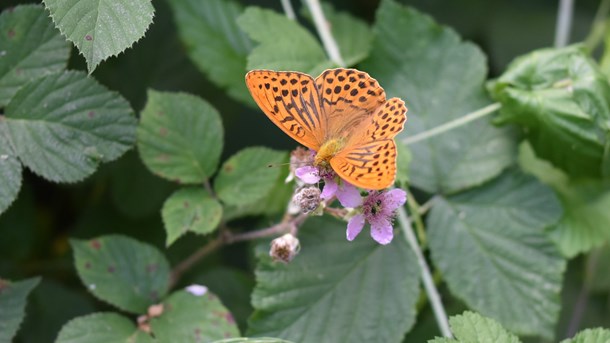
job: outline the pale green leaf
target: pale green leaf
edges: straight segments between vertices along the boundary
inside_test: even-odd
[[[453,30],[440,26],[429,17],[391,0],[384,0],[377,12],[374,30],[376,34],[369,58],[362,63],[362,68],[377,79],[389,97],[397,96],[404,100],[409,110],[405,130],[398,136],[398,140],[426,131],[488,105],[489,101],[482,86],[487,73],[485,57],[477,47],[470,43],[463,42]],[[514,160],[516,146],[507,129],[496,129],[484,118],[409,146],[417,163],[412,164],[409,177],[412,185],[429,192],[450,193],[477,185],[496,176]]]
[[[561,343],[606,343],[610,342],[610,330],[601,328],[596,328],[594,329],[587,329],[582,331],[578,333],[575,337],[561,341]]]
[[[0,312],[0,342],[11,342],[14,336],[17,332],[22,321],[25,315],[26,300],[31,291],[39,284],[41,278],[33,278],[17,282],[11,282],[0,278],[0,309],[2,309]]]
[[[304,72],[316,76],[324,69],[331,66],[326,57],[324,51],[319,43],[313,35],[295,21],[288,19],[285,15],[269,10],[256,7],[249,7],[238,19],[238,26],[249,35],[252,40],[261,43],[251,51],[248,57],[247,69],[266,69]]]
[[[232,316],[215,295],[208,292],[202,295],[195,295],[186,291],[178,291],[169,296],[168,299],[163,302],[164,310],[161,316],[152,318],[151,323],[151,328],[156,338],[160,342],[179,342],[202,341],[209,342],[225,338],[235,337],[239,336],[239,331]]]
[[[135,129],[136,121],[126,100],[116,93],[110,91],[82,72],[72,71],[49,75],[27,84],[18,91],[6,108],[5,124],[15,152],[23,164],[36,173],[51,181],[60,182],[73,182],[78,181],[93,173],[100,163],[114,160],[130,149],[135,140]]]
[[[419,269],[414,255],[401,235],[397,235],[392,243],[386,246],[378,245],[364,231],[354,242],[348,242],[345,237],[346,223],[327,218],[310,218],[299,232],[301,251],[290,264],[273,263],[268,255],[269,243],[262,243],[258,250],[259,263],[256,271],[257,283],[252,299],[255,311],[249,322],[249,335],[278,337],[300,343],[315,342],[399,342],[415,321],[415,307],[419,294]]]
[[[168,2],[172,8],[180,37],[186,46],[187,52],[190,58],[198,68],[207,74],[211,81],[228,91],[229,95],[243,102],[254,104],[243,80],[246,72],[246,58],[253,45],[245,33],[240,30],[236,22],[237,17],[243,12],[242,6],[237,2],[230,0],[173,0]]]
[[[136,327],[134,321],[118,314],[114,313],[96,313],[90,315],[79,317],[68,322],[61,330],[57,338],[56,343],[107,343],[111,342],[116,343],[151,343],[156,341],[150,336]]]
[[[484,317],[476,313],[467,311],[460,315],[453,316],[449,319],[452,332],[455,337],[454,339],[444,338],[439,338],[429,341],[429,343],[493,343],[520,343],[520,340],[514,335],[505,330],[502,326],[492,319]]]
[[[177,191],[164,203],[162,210],[162,216],[167,234],[166,245],[169,246],[177,239],[188,231],[200,234],[206,234],[214,231],[220,222],[222,215],[222,207],[218,201],[214,199],[202,188],[185,188]]]
[[[552,337],[555,324],[558,318],[560,307],[560,293],[565,262],[543,230],[558,221],[562,214],[560,204],[551,189],[531,177],[514,170],[509,170],[497,178],[477,188],[449,197],[435,200],[428,219],[429,241],[433,260],[441,272],[453,294],[464,300],[469,307],[495,319],[509,329],[519,334],[538,335],[548,338]]]
[[[0,61],[0,107],[5,107],[18,89],[28,82],[47,74],[57,72],[65,69],[69,57],[70,49],[69,45],[54,27],[43,7],[38,5],[24,5],[15,7],[12,11],[3,11],[0,15]]]
[[[3,187],[0,187],[0,214],[8,208],[16,198],[21,186],[22,180],[22,167],[12,147],[5,122],[5,118],[0,114],[0,183]]]
[[[254,147],[244,149],[231,157],[224,163],[214,183],[215,190],[219,198],[228,205],[241,206],[252,204],[266,197],[273,189],[281,173],[281,169],[273,165],[285,162],[286,158],[286,153],[262,147]]]
[[[166,259],[155,247],[121,235],[109,235],[87,241],[81,240],[71,240],[71,245],[74,250],[74,258],[77,272],[85,287],[95,296],[126,311],[140,314],[145,313],[148,306],[156,303],[166,294],[169,283],[169,265]]]
[[[117,55],[131,46],[135,42],[142,38],[152,22],[154,14],[154,9],[150,0],[42,0],[48,9],[55,24],[66,38],[74,43],[87,62],[89,73],[93,72],[97,65],[109,57]]]
[[[169,93],[150,90],[148,94],[148,101],[141,115],[141,120],[137,130],[139,151],[143,161],[152,172],[162,177],[181,183],[201,183],[210,178],[217,168],[223,145],[223,129],[219,113],[207,102],[199,97],[182,93]]]

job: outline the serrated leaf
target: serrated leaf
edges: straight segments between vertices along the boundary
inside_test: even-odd
[[[250,38],[260,44],[254,48],[248,56],[247,69],[264,69],[298,71],[307,73],[316,76],[323,70],[332,66],[319,43],[313,35],[295,21],[288,19],[286,16],[273,11],[256,7],[249,7],[237,20],[239,27],[250,36]]]
[[[8,131],[5,123],[6,119],[0,114],[0,184],[3,184],[0,188],[0,214],[4,212],[12,203],[16,198],[21,187],[22,179],[22,167],[12,147],[12,144],[9,140]]]
[[[258,247],[259,262],[256,270],[257,284],[251,300],[256,311],[249,320],[249,335],[278,337],[302,343],[311,342],[398,342],[415,322],[415,306],[419,293],[419,273],[416,258],[403,239],[395,239],[390,245],[381,246],[368,237],[362,236],[352,242],[348,242],[345,237],[346,224],[330,218],[312,218],[299,230],[300,252],[290,264],[273,263],[268,255],[269,245],[265,242]]]
[[[610,84],[593,60],[580,47],[572,46],[561,49],[541,49],[515,59],[504,74],[491,85],[491,94],[503,104],[496,122],[517,124],[526,128],[526,136],[538,155],[574,176],[599,177],[602,173],[602,162],[607,136],[610,132]]]
[[[430,17],[390,0],[384,0],[377,11],[374,29],[376,34],[369,58],[362,63],[362,68],[377,79],[389,97],[397,96],[403,99],[409,109],[405,130],[397,137],[399,141],[465,115],[490,104],[482,88],[487,73],[485,57],[477,47],[470,43],[462,42],[455,32],[434,22]],[[477,185],[496,176],[514,160],[516,146],[508,130],[495,128],[485,119],[479,119],[435,137],[409,145],[415,162],[410,169],[411,184],[430,193],[451,193]]]
[[[0,67],[0,108],[6,106],[19,88],[28,82],[45,75],[63,70],[67,64],[70,52],[70,46],[54,27],[43,7],[38,5],[23,5],[15,7],[12,11],[3,11],[0,15]]]
[[[222,206],[203,189],[199,188],[185,188],[177,191],[164,203],[162,210],[162,216],[167,234],[166,245],[169,246],[177,239],[188,231],[200,234],[206,234],[214,231],[219,224],[222,217]]]
[[[152,22],[154,14],[154,9],[150,0],[43,0],[56,26],[69,41],[73,42],[85,59],[89,73],[93,72],[97,65],[109,57],[117,55],[142,38]]]
[[[135,119],[128,103],[118,94],[110,91],[82,72],[71,71],[49,75],[27,84],[18,91],[6,108],[5,124],[13,147],[21,162],[34,172],[49,180],[57,182],[76,182],[92,174],[100,163],[114,160],[130,149],[135,140]]]
[[[486,343],[490,342],[497,343],[520,343],[520,340],[514,335],[505,330],[502,326],[492,319],[484,317],[476,313],[467,311],[460,315],[452,316],[449,320],[452,332],[456,339],[443,338],[439,338],[429,341],[429,343],[450,343],[454,342],[467,343]]]
[[[199,69],[206,73],[214,83],[227,90],[229,95],[236,99],[249,104],[254,104],[244,82],[244,76],[246,72],[246,58],[253,45],[247,35],[240,30],[236,22],[237,17],[243,12],[242,6],[238,3],[231,0],[177,0],[168,2],[172,8],[180,37],[186,46],[188,56]]]
[[[0,311],[0,342],[11,342],[25,316],[25,309],[27,297],[32,290],[39,284],[41,278],[33,278],[17,282],[11,282],[0,278],[0,307],[3,311]]]
[[[96,297],[129,312],[143,314],[149,306],[159,301],[165,294],[169,285],[169,265],[167,260],[155,247],[121,235],[106,235],[89,241],[79,240],[70,240],[74,253],[74,257],[76,269],[80,278],[88,290]]]
[[[68,322],[61,330],[57,338],[56,343],[106,343],[110,342],[121,343],[150,343],[154,342],[153,338],[137,328],[132,320],[115,313],[96,313],[90,315],[79,317]]]
[[[233,338],[216,341],[212,342],[215,343],[293,343],[293,342],[281,339],[276,338],[264,337],[249,338],[247,337],[242,337],[238,338]]]
[[[587,329],[582,331],[578,333],[575,337],[561,341],[561,343],[606,343],[610,342],[610,330],[601,328],[596,328],[594,329]]]
[[[210,341],[239,336],[239,331],[231,314],[222,304],[215,295],[208,292],[206,294],[197,296],[186,291],[178,291],[169,296],[169,298],[163,302],[164,308],[162,315],[151,319],[151,328],[156,338],[160,342],[167,342]]]
[[[147,103],[141,114],[141,120],[137,130],[139,151],[145,165],[154,173],[170,180],[188,184],[201,183],[209,179],[216,170],[222,150],[224,134],[219,112],[206,101],[198,97],[183,93],[171,93],[149,90]]]
[[[520,148],[519,162],[524,170],[534,175],[544,182],[550,185],[557,193],[564,208],[564,214],[560,222],[548,229],[550,236],[564,256],[573,257],[579,253],[588,251],[595,247],[603,244],[610,239],[610,196],[610,185],[595,179],[571,179],[563,172],[546,161],[537,158],[534,152],[529,144],[523,144]]]
[[[558,221],[562,214],[559,202],[551,190],[531,177],[512,169],[484,185],[448,198],[440,198],[435,201],[428,219],[429,241],[433,260],[443,275],[452,293],[465,301],[468,306],[499,321],[502,325],[519,334],[538,335],[551,338],[560,310],[560,293],[565,262],[543,230]]]
[[[244,149],[234,155],[225,162],[221,168],[219,173],[214,182],[214,188],[219,198],[228,205],[241,206],[252,204],[266,197],[273,188],[281,173],[281,169],[272,165],[285,162],[287,155],[285,152],[277,151],[262,147],[253,147]]]

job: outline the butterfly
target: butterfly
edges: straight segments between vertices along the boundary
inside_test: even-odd
[[[385,91],[377,81],[364,72],[354,69],[337,68],[326,70],[314,80],[310,75],[298,72],[262,70],[254,70],[247,73],[245,78],[247,86],[253,98],[270,120],[297,142],[315,151],[314,166],[324,169],[332,168],[339,177],[358,187],[374,190],[387,188],[394,183],[396,171],[396,146],[393,138],[403,130],[407,109],[404,102],[398,98],[386,99]]]

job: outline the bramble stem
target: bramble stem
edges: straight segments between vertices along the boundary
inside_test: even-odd
[[[398,208],[398,221],[405,235],[405,238],[416,256],[419,266],[425,291],[432,307],[438,327],[444,337],[452,338],[453,336],[449,327],[448,318],[431,274],[428,265],[418,244],[409,219],[405,211],[404,207]]]
[[[296,16],[293,8],[291,4],[290,0],[281,0],[281,3],[284,11],[287,17],[292,20],[296,20]]]
[[[557,48],[565,47],[569,41],[571,25],[573,14],[574,0],[559,0],[559,5],[555,33],[554,46]]]
[[[325,49],[330,59],[340,67],[344,67],[346,66],[341,56],[340,51],[336,42],[330,31],[330,27],[323,13],[319,0],[304,0],[312,15],[316,29],[321,39]]]
[[[473,112],[467,114],[454,120],[450,121],[426,131],[420,133],[402,140],[404,144],[409,145],[419,141],[424,140],[451,130],[469,123],[475,120],[490,114],[501,108],[501,104],[496,102]]]

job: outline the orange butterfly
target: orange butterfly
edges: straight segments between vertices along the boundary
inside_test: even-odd
[[[396,147],[393,138],[403,129],[407,110],[403,101],[397,97],[386,101],[385,91],[380,86],[377,81],[364,72],[353,69],[338,68],[326,70],[314,80],[311,76],[298,72],[280,72],[265,70],[253,70],[246,74],[246,83],[255,101],[271,121],[296,141],[317,152],[314,161],[315,166],[325,169],[331,168],[343,179],[359,187],[374,190],[387,188],[394,183],[396,171]]]

